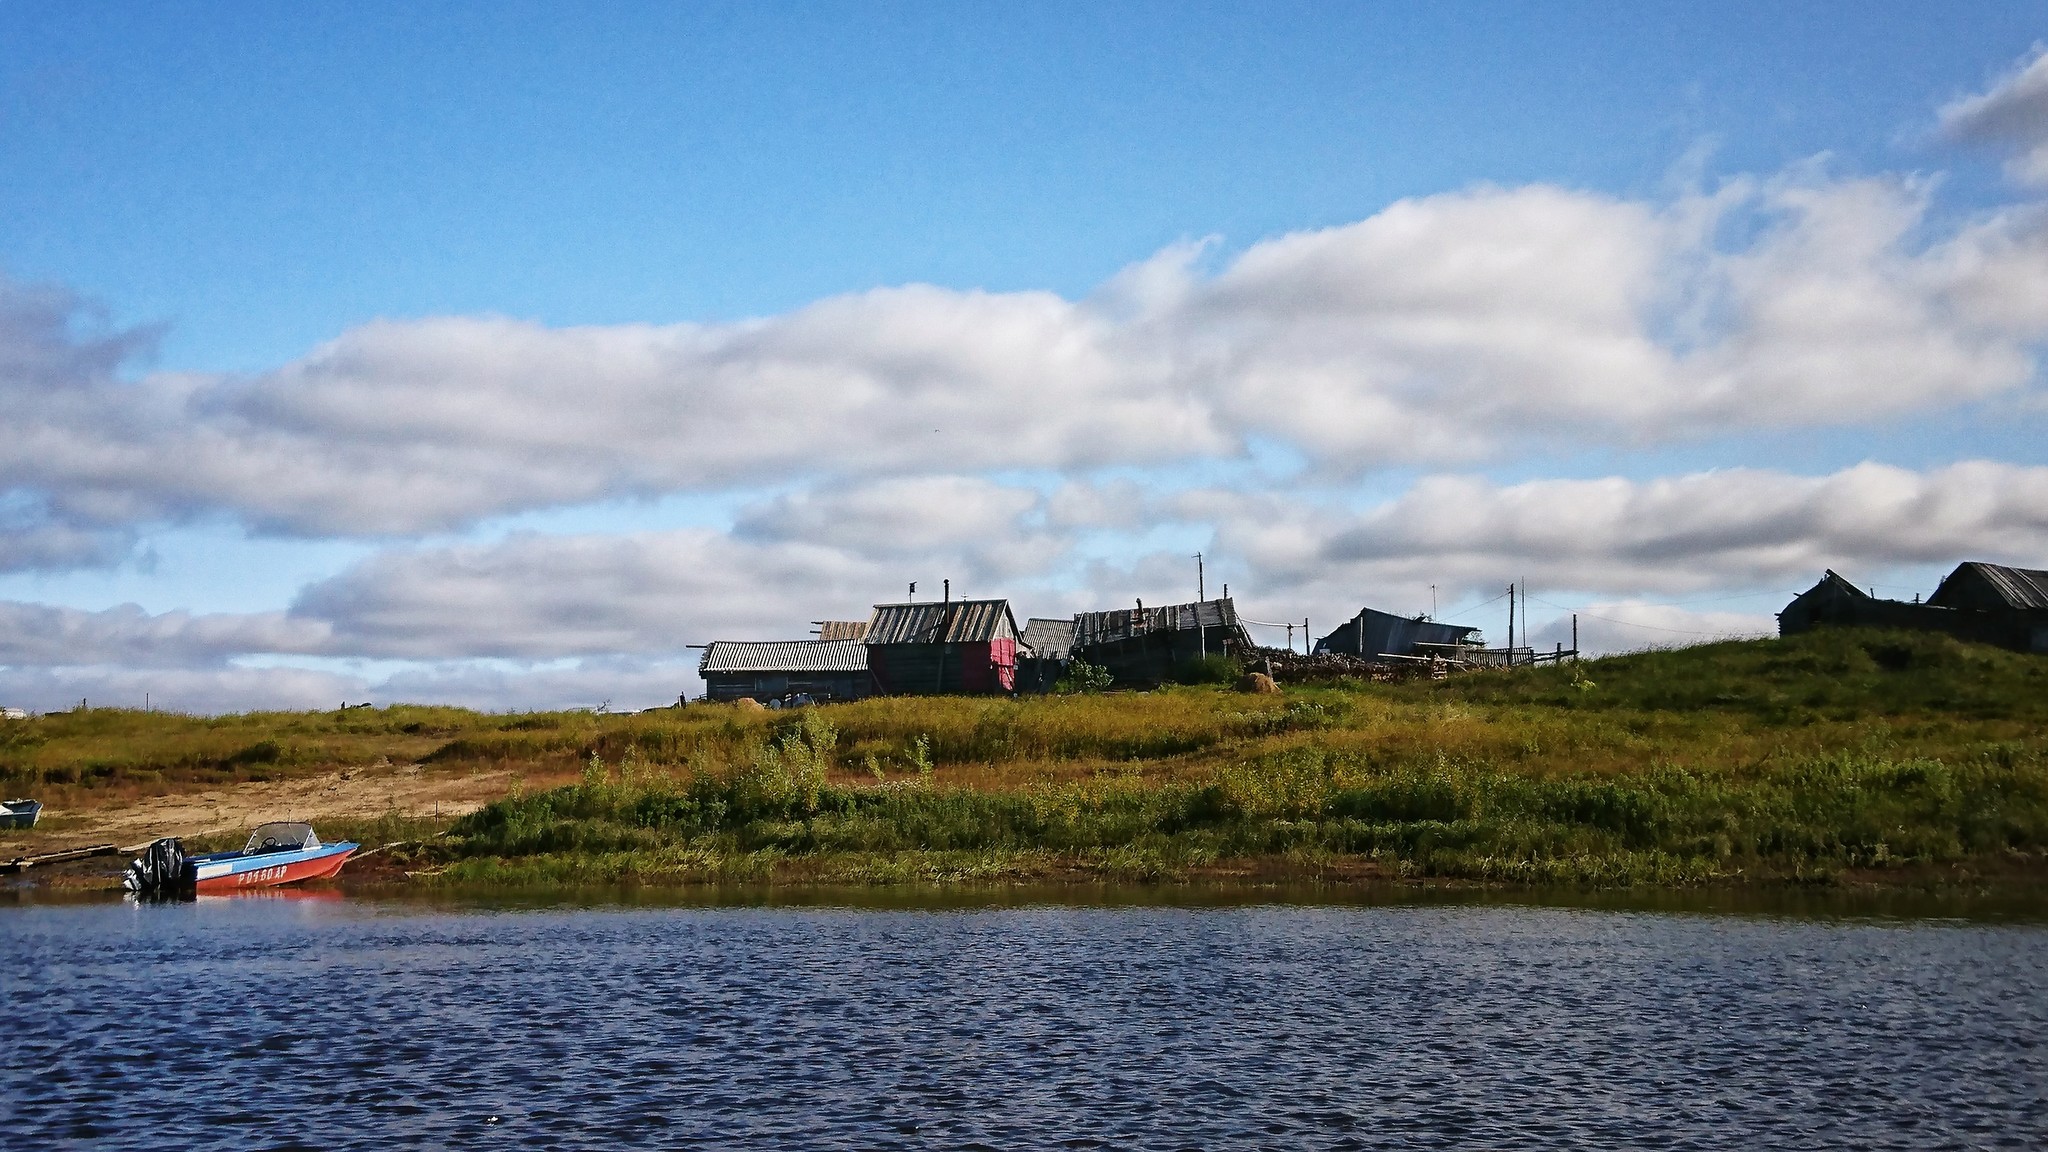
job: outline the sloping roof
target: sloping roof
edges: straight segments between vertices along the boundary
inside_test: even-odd
[[[1469,637],[1480,630],[1477,626],[1451,625],[1419,618],[1409,618],[1365,607],[1356,616],[1316,642],[1315,651],[1363,655],[1368,658],[1384,655],[1412,655],[1418,646],[1444,646],[1470,643]]]
[[[861,672],[867,669],[866,646],[860,641],[831,641],[803,640],[759,642],[720,641],[709,645],[700,662],[699,673],[790,672],[812,673],[829,672]]]
[[[1136,608],[1078,614],[1075,618],[1074,647],[1082,647],[1128,639],[1144,634],[1218,627],[1239,628],[1233,600],[1227,598],[1151,608]]]
[[[1031,618],[1024,628],[1021,641],[1032,649],[1040,658],[1066,655],[1072,648],[1076,630],[1075,622],[1071,619]]]
[[[1978,562],[1965,562],[1949,575],[1929,599],[1929,603],[1941,606],[1966,607],[1961,603],[1950,603],[1963,598],[1956,592],[1965,581],[1974,578],[2009,608],[2025,610],[2048,610],[2048,571],[2023,569]]]
[[[866,621],[835,621],[830,620],[817,622],[820,626],[819,641],[864,640],[868,626]]]
[[[1018,634],[1007,599],[992,599],[876,605],[868,623],[865,642],[872,645],[932,643],[978,643]]]

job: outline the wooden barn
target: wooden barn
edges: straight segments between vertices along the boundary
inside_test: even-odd
[[[994,694],[1015,692],[1019,631],[1007,600],[993,599],[875,605],[865,635],[867,668],[871,690],[880,694]]]
[[[1812,588],[1795,598],[1778,616],[1780,634],[1788,636],[1826,626],[1893,628],[1940,631],[1963,639],[2025,652],[2048,653],[2048,572],[1967,561],[1952,572],[1925,602],[1905,602],[1874,597],[1831,570]]]
[[[1137,608],[1078,614],[1074,619],[1073,656],[1108,669],[1119,686],[1154,687],[1170,678],[1177,667],[1210,656],[1249,657],[1255,648],[1238,617],[1232,599],[1226,598],[1151,608]]]
[[[802,694],[820,702],[861,699],[870,693],[866,645],[857,640],[765,642],[719,641],[708,645],[700,661],[699,672],[705,682],[707,699],[722,703],[747,697],[764,703]]]
[[[1076,626],[1072,619],[1032,618],[1027,623],[1022,633],[1018,670],[1018,691],[1049,694],[1065,672],[1070,662]]]
[[[1315,646],[1315,652],[1357,656],[1369,660],[1386,657],[1407,658],[1425,658],[1437,656],[1453,659],[1462,658],[1480,647],[1472,638],[1478,627],[1443,624],[1422,618],[1410,618],[1362,607],[1358,615],[1318,641]]]

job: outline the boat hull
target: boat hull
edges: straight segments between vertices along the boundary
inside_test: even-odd
[[[216,894],[299,883],[334,876],[359,845],[352,843],[339,843],[308,850],[279,852],[248,856],[238,854],[195,858],[191,860],[194,892],[204,894]]]

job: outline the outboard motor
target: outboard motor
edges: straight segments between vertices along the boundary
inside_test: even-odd
[[[177,838],[162,838],[153,842],[127,869],[123,882],[125,889],[144,897],[168,898],[189,894],[194,886],[192,871],[185,857],[181,840]]]

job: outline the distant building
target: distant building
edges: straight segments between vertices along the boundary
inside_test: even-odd
[[[996,694],[1016,691],[1019,631],[1007,600],[995,599],[876,605],[868,623],[865,637],[867,666],[872,690],[882,694]]]
[[[857,640],[806,640],[761,642],[721,641],[708,645],[698,667],[710,700],[724,702],[747,698],[765,702],[804,693],[819,701],[860,699],[870,694],[866,645]]]
[[[819,626],[818,640],[825,641],[864,640],[868,626],[866,621],[828,621],[815,621]]]
[[[1780,635],[1789,636],[1828,626],[1850,626],[1940,631],[1963,639],[2025,652],[2048,653],[2048,571],[2015,568],[1968,561],[1953,571],[1924,603],[1875,598],[1830,569],[1814,587],[1799,595],[1778,614]]]
[[[1315,643],[1315,652],[1357,656],[1369,660],[1385,657],[1422,658],[1433,656],[1459,659],[1478,647],[1471,637],[1480,630],[1474,626],[1449,625],[1420,618],[1410,618],[1362,607],[1357,616]]]
[[[1075,633],[1075,622],[1071,619],[1031,618],[1023,630],[1019,649],[1017,682],[1019,691],[1042,693],[1050,692],[1064,674],[1070,662]]]
[[[1150,688],[1170,679],[1178,666],[1209,656],[1248,657],[1255,648],[1237,615],[1232,600],[1227,598],[1158,607],[1125,609],[1078,614],[1074,619],[1073,656],[1108,669],[1118,685]]]

